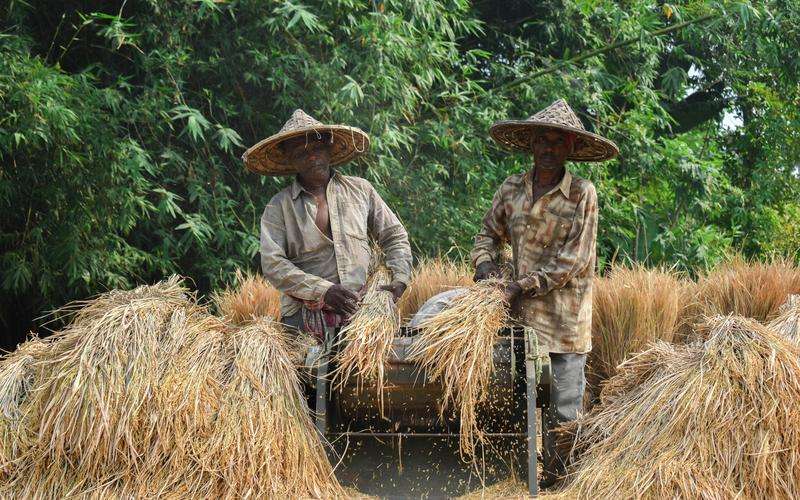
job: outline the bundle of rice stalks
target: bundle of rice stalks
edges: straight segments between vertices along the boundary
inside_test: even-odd
[[[260,318],[233,331],[227,343],[229,364],[222,379],[223,395],[213,428],[200,459],[203,466],[217,481],[212,497],[292,498],[329,498],[343,493],[325,453],[321,439],[311,420],[296,368],[292,364],[286,333],[274,322],[266,318]]]
[[[337,343],[339,350],[335,357],[337,368],[331,373],[335,389],[341,390],[350,378],[356,376],[359,391],[365,381],[373,381],[376,385],[380,411],[383,417],[384,373],[385,365],[391,350],[394,336],[400,327],[400,318],[391,292],[378,289],[390,282],[390,270],[380,265],[371,275],[362,303],[347,325],[341,329]]]
[[[798,345],[800,345],[800,295],[791,295],[779,310],[779,315],[770,322],[767,326],[771,329]]]
[[[403,322],[411,318],[428,299],[440,293],[455,288],[468,287],[473,284],[471,271],[463,264],[456,263],[441,258],[422,260],[415,268],[412,274],[408,289],[398,303],[398,308]]]
[[[0,361],[0,477],[6,478],[15,472],[15,462],[21,459],[30,446],[33,437],[24,421],[24,403],[28,394],[34,386],[36,375],[35,362],[40,359],[47,349],[47,344],[36,337],[19,346],[17,350],[9,354]]]
[[[691,282],[681,278],[672,271],[664,269],[648,269],[640,265],[632,267],[614,267],[606,277],[595,278],[593,291],[592,340],[593,348],[588,357],[587,380],[591,388],[596,390],[601,382],[616,374],[616,367],[633,353],[640,351],[655,340],[674,341],[693,295]]]
[[[471,286],[462,294],[453,299],[450,307],[435,315],[426,318],[420,325],[420,333],[409,351],[409,359],[418,363],[432,381],[441,383],[444,389],[440,417],[444,416],[445,409],[451,405],[458,410],[460,417],[460,452],[463,457],[474,457],[476,440],[483,442],[482,433],[477,425],[477,406],[486,399],[493,367],[493,347],[500,329],[507,319],[507,307],[501,282],[486,281]]]
[[[216,306],[218,313],[228,321],[236,324],[240,324],[255,318],[266,317],[280,321],[280,292],[265,280],[261,274],[244,274],[237,269],[235,281],[237,285],[227,288],[222,292],[213,294],[212,298]]]
[[[577,431],[577,449],[583,451],[565,489],[560,492],[564,498],[796,498],[800,495],[800,390],[800,349],[753,320],[734,316],[710,318],[701,329],[706,341],[678,346],[659,341],[652,348],[625,362],[603,388],[600,405],[571,427]]]
[[[699,278],[697,286],[697,295],[699,306],[695,312],[695,318],[699,319],[705,316],[735,314],[756,319],[761,322],[769,321],[777,315],[779,307],[786,301],[789,295],[800,293],[800,268],[788,260],[776,259],[770,262],[749,262],[738,258],[720,265],[705,275]]]
[[[150,462],[149,453],[159,453],[151,446],[158,434],[156,396],[160,391],[164,359],[171,359],[192,337],[186,330],[196,321],[203,321],[207,316],[204,309],[197,306],[178,278],[174,278],[153,286],[143,286],[130,291],[112,291],[85,303],[67,328],[51,337],[49,355],[39,363],[44,376],[29,396],[35,409],[31,414],[38,439],[39,458],[57,468],[74,466],[80,476],[99,480],[110,474],[128,474],[143,462]],[[199,335],[206,329],[202,327],[194,332]]]

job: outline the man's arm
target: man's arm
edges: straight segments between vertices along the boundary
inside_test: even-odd
[[[566,242],[556,255],[553,260],[543,267],[522,277],[517,281],[524,292],[529,292],[536,296],[545,295],[554,289],[563,287],[566,283],[587,267],[595,253],[596,247],[597,219],[597,197],[595,187],[590,184],[577,206],[570,231]]]
[[[491,206],[484,216],[481,229],[475,237],[473,250],[470,254],[472,262],[476,269],[475,281],[485,279],[498,272],[496,263],[498,259],[501,245],[507,239],[506,226],[507,215],[505,209],[501,186],[494,195]]]
[[[373,187],[369,184],[370,194],[370,203],[368,219],[368,229],[371,236],[384,252],[386,265],[392,272],[393,284],[398,283],[403,285],[403,290],[399,290],[395,295],[398,299],[410,280],[412,256],[407,232],[398,218],[388,206]]]
[[[320,277],[306,273],[293,264],[286,256],[286,231],[282,211],[279,206],[271,203],[266,208],[261,219],[260,234],[262,271],[266,279],[281,292],[298,299],[310,301],[321,301],[333,283]]]

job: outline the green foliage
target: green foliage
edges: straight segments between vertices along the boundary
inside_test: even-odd
[[[359,125],[374,139],[371,153],[343,170],[370,179],[408,227],[416,253],[465,255],[495,189],[507,175],[530,168],[530,158],[501,151],[488,138],[488,127],[497,119],[526,117],[557,98],[566,97],[590,129],[613,138],[622,147],[620,159],[602,164],[576,164],[573,169],[596,183],[602,208],[598,249],[601,266],[615,259],[672,264],[688,270],[712,265],[730,252],[796,254],[800,241],[797,198],[800,149],[799,75],[800,7],[794,2],[714,2],[694,0],[666,4],[641,1],[573,0],[470,2],[463,0],[276,0],[83,2],[79,11],[51,1],[5,3],[0,40],[0,260],[2,264],[0,318],[17,335],[41,311],[110,287],[123,287],[176,272],[191,276],[203,292],[229,280],[236,268],[257,266],[259,216],[266,202],[288,181],[246,173],[239,158],[245,147],[278,130],[294,109],[300,107],[323,121]],[[724,112],[739,117],[740,127],[722,127]]]

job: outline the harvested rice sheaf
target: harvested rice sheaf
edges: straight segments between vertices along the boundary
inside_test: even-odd
[[[351,377],[355,377],[360,390],[363,383],[369,381],[376,385],[380,411],[383,416],[384,373],[386,362],[391,352],[393,339],[400,326],[400,318],[391,291],[380,290],[380,286],[387,285],[390,281],[390,270],[379,265],[371,275],[362,303],[347,325],[342,328],[337,342],[339,349],[335,358],[337,368],[332,374],[334,388],[341,390]]]
[[[212,433],[205,444],[201,459],[204,469],[211,472],[218,480],[214,497],[291,498],[327,498],[342,495],[343,491],[335,477],[319,435],[312,422],[297,370],[292,363],[287,334],[273,321],[263,318],[233,330],[227,344],[229,364],[223,376],[222,399]]]
[[[799,498],[800,494],[800,364],[800,348],[751,319],[734,316],[719,316],[709,319],[701,328],[699,337],[707,339],[686,345],[676,345],[660,342],[621,365],[618,374],[607,382],[601,394],[601,403],[571,427],[578,432],[576,449],[580,454],[566,486],[559,495],[568,498]]]
[[[153,286],[143,286],[130,291],[112,291],[85,303],[67,328],[51,337],[49,354],[38,363],[43,376],[29,396],[33,409],[29,414],[31,427],[37,435],[37,459],[58,468],[72,466],[79,476],[99,480],[111,474],[125,475],[140,468],[142,463],[157,461],[161,451],[152,445],[158,442],[159,422],[154,416],[159,414],[158,399],[166,360],[171,360],[188,343],[206,328],[193,329],[194,325],[208,317],[204,309],[196,305],[177,277]]]
[[[4,357],[0,362],[0,477],[6,478],[17,470],[15,466],[15,461],[19,460],[30,447],[33,436],[29,429],[25,424],[24,415],[26,408],[25,402],[29,393],[35,385],[37,373],[35,363],[46,352],[48,345],[36,337],[19,346],[17,350]]]
[[[477,406],[486,399],[493,367],[493,347],[498,338],[499,330],[507,320],[507,309],[503,289],[498,281],[486,281],[470,287],[462,294],[453,299],[449,308],[424,320],[420,325],[420,332],[409,352],[409,359],[418,363],[432,381],[441,383],[443,387],[442,416],[447,407],[457,408],[460,418],[460,451],[463,458],[474,458],[476,441],[484,442],[482,433],[477,424]]]
[[[601,382],[616,374],[616,367],[633,353],[639,352],[652,342],[658,340],[669,342],[675,341],[693,295],[691,282],[666,269],[649,269],[642,266],[624,267],[613,267],[608,276],[595,278],[593,289],[592,324],[592,348],[587,361],[587,380],[591,389],[597,390]]]
[[[791,295],[783,306],[779,309],[779,315],[768,324],[769,328],[783,336],[800,347],[800,295]]]
[[[238,324],[260,317],[266,317],[276,320],[280,320],[280,292],[268,282],[262,275],[249,273],[245,274],[237,270],[235,281],[236,285],[228,288],[222,292],[214,294],[212,298],[220,315],[230,322]]]
[[[721,264],[698,279],[697,288],[698,307],[695,314],[698,319],[706,316],[735,314],[765,322],[769,321],[777,315],[780,307],[791,294],[800,294],[800,268],[790,260],[776,259],[768,262],[746,261],[740,257]]]
[[[42,342],[34,340],[0,361],[0,450],[3,454],[0,498],[112,498],[329,497],[341,493],[311,419],[287,343],[280,326],[265,317],[236,328],[209,314],[182,285],[178,277],[155,285],[110,292],[71,308],[74,320],[63,330]]]

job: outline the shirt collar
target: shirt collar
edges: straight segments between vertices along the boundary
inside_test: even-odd
[[[565,168],[565,172],[563,177],[558,187],[564,196],[564,197],[568,199],[570,195],[570,191],[572,178],[571,174],[569,170]]]
[[[572,176],[569,170],[565,166],[565,172],[558,186],[547,193],[548,194],[555,192],[556,189],[561,191],[565,198],[569,198],[572,179]],[[525,175],[526,192],[530,195],[532,192],[533,173],[530,169]]]
[[[290,187],[290,194],[293,201],[303,192],[308,192],[299,182],[296,175]],[[335,170],[333,170],[331,176],[331,182],[335,181],[338,177],[339,173]]]

